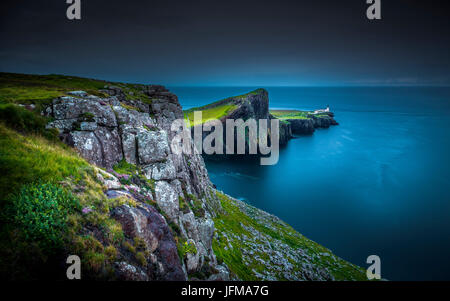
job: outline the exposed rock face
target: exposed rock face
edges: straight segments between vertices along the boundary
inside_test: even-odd
[[[292,137],[292,130],[291,125],[287,122],[279,120],[279,142],[280,146],[285,146]],[[270,119],[277,119],[271,115],[269,115],[270,117]]]
[[[312,134],[316,128],[327,128],[333,125],[339,125],[333,118],[334,114],[330,112],[325,116],[313,116],[312,118],[304,119],[289,119],[285,120],[289,123],[292,133],[292,134],[296,134],[305,135]]]
[[[287,120],[290,124],[291,129],[293,134],[312,134],[315,130],[315,124],[313,119],[290,119],[288,120]]]
[[[245,121],[249,119],[255,119],[258,123],[260,119],[267,120],[278,119],[269,113],[269,103],[268,92],[263,89],[258,89],[247,94],[222,100],[203,107],[201,108],[212,108],[223,105],[236,105],[235,109],[221,119],[224,131],[222,142],[224,146],[223,154],[226,154],[226,134],[225,130],[226,126],[226,119],[236,120],[241,119]],[[333,118],[334,114],[330,112],[325,116],[313,116],[312,118],[298,119],[288,119],[279,121],[279,146],[285,146],[294,135],[312,134],[316,128],[326,128],[332,125],[338,124]],[[210,131],[203,130],[202,135],[204,140],[214,129]],[[235,131],[234,138],[235,153],[236,153],[237,135]],[[246,144],[245,153],[249,154],[248,142]],[[271,134],[269,131],[268,136],[268,141],[271,141]],[[192,136],[194,133],[194,126],[192,129]],[[270,128],[270,122],[267,127]],[[199,127],[200,125],[195,126]]]
[[[252,118],[257,120],[262,119],[269,119],[269,103],[268,92],[263,89],[259,89],[254,92],[247,94],[242,97],[233,97],[233,103],[239,107],[231,113],[229,115],[227,118],[234,119],[241,119],[246,120]]]
[[[118,278],[128,280],[186,280],[192,274],[202,270],[213,271],[218,274],[214,278],[226,280],[228,273],[226,267],[218,265],[212,247],[212,239],[214,231],[214,223],[212,219],[221,209],[208,176],[202,157],[198,154],[173,154],[169,142],[176,133],[170,132],[170,126],[175,119],[183,118],[183,113],[176,96],[161,86],[153,85],[139,85],[138,88],[146,95],[145,99],[128,99],[121,87],[107,86],[103,91],[109,97],[99,97],[90,95],[83,91],[73,91],[70,96],[57,98],[43,113],[54,118],[46,127],[59,129],[61,139],[78,150],[81,155],[92,163],[105,169],[98,174],[98,178],[106,188],[105,192],[109,199],[121,196],[132,197],[138,202],[136,208],[125,205],[116,208],[110,213],[122,226],[125,236],[132,241],[136,236],[145,242],[148,253],[145,259],[149,263],[146,267],[137,265],[133,260],[127,260],[126,251],[122,254],[125,259],[114,264]],[[154,183],[153,191],[147,192],[141,188],[139,183],[124,185],[112,173],[106,172],[122,160],[136,165],[143,176]],[[169,224],[177,228],[178,244],[190,241],[197,251],[185,254],[184,258],[179,258],[173,230]],[[145,200],[150,200],[158,206],[144,204]],[[191,204],[196,203],[196,215]],[[182,212],[179,203],[185,204]]]
[[[135,208],[123,205],[114,209],[112,216],[121,223],[123,229],[125,234],[130,237],[140,237],[146,245],[147,249],[154,256],[150,256],[151,261],[151,265],[144,274],[151,280],[186,280],[186,275],[184,274],[182,266],[178,257],[176,244],[169,227],[163,217],[151,206],[143,204]],[[127,275],[123,275],[124,279],[129,278]],[[135,280],[133,275],[130,280]]]
[[[244,95],[233,97],[211,104],[210,107],[219,106],[225,104],[231,104],[237,107],[227,115],[221,118],[224,131],[222,141],[224,146],[223,153],[226,154],[226,119],[237,120],[242,119],[244,122],[250,119],[254,119],[258,127],[258,133],[259,131],[259,120],[267,120],[267,128],[268,130],[267,139],[270,146],[271,140],[271,135],[270,131],[271,125],[269,121],[276,118],[269,114],[269,103],[268,92],[264,89],[259,89]],[[288,125],[280,121],[279,124],[279,145],[285,145],[291,137],[291,132]],[[237,147],[238,135],[236,129],[234,132],[234,154],[237,154]],[[206,131],[204,128],[202,132],[203,140],[213,131]],[[249,147],[249,143],[245,143],[245,154],[250,154]],[[250,141],[250,138],[247,134],[246,141]],[[192,127],[192,136],[194,133],[194,127]],[[255,137],[255,142],[259,140]],[[259,154],[259,149],[256,153]]]
[[[114,112],[109,104],[115,100],[111,99],[105,99],[102,101],[98,97],[85,94],[80,91],[74,93],[79,97],[61,97],[54,100],[52,105],[46,112],[56,119],[47,125],[50,129],[51,127],[59,129],[65,141],[79,150],[81,155],[96,165],[110,168],[115,164],[122,159],[123,156],[117,120]]]
[[[165,131],[160,131],[156,132],[152,131],[143,131],[136,136],[138,149],[139,161],[142,165],[146,164],[158,162],[166,160],[169,154],[169,147],[168,143],[167,134]]]

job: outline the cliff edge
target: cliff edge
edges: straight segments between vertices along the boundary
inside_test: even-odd
[[[237,200],[215,189],[211,183],[201,155],[174,154],[168,144],[176,133],[169,131],[171,121],[184,116],[177,97],[162,86],[127,84],[56,75],[41,76],[1,73],[0,78],[0,164],[2,176],[0,182],[2,221],[5,226],[0,233],[0,261],[1,277],[7,279],[66,279],[65,262],[68,254],[75,254],[81,258],[83,279],[152,280],[363,280],[365,274],[362,269],[339,258],[323,247],[307,239],[277,218]],[[268,115],[264,92],[246,99],[242,110],[256,116]]]

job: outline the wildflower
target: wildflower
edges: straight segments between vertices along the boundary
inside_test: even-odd
[[[93,211],[92,209],[88,207],[84,207],[82,210],[83,215],[84,214],[87,214]]]

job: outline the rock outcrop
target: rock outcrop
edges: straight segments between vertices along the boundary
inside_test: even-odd
[[[115,263],[117,275],[120,279],[135,280],[185,280],[197,272],[206,270],[220,273],[221,278],[227,279],[227,268],[218,264],[212,248],[212,239],[214,232],[213,215],[220,209],[201,156],[197,154],[174,154],[169,146],[170,138],[177,133],[169,132],[172,121],[183,116],[177,97],[161,86],[149,85],[139,85],[139,89],[147,98],[138,100],[128,98],[119,87],[107,86],[103,91],[110,97],[97,97],[82,91],[69,92],[69,96],[59,97],[43,112],[54,119],[46,127],[59,129],[61,140],[77,149],[82,156],[92,163],[103,168],[101,177],[108,196],[115,197],[122,195],[129,195],[139,203],[135,208],[123,205],[114,209],[110,214],[122,225],[125,235],[131,239],[137,237],[145,242],[148,253],[145,258],[150,264],[146,268],[135,266],[130,262],[124,261]],[[125,186],[113,173],[112,168],[123,161],[136,166],[142,176],[153,185],[152,191],[144,191],[139,183],[131,183]],[[189,252],[179,257],[177,249],[184,242],[194,245],[195,252]],[[154,205],[145,204],[145,200],[150,200]],[[175,234],[179,242],[175,242]]]
[[[299,119],[285,119],[285,122],[287,122],[292,134],[299,135],[306,135],[314,133],[316,128],[328,128],[333,125],[339,125],[333,118],[334,114],[330,112],[321,116],[312,116],[311,118]]]
[[[243,95],[232,97],[219,101],[210,104],[199,108],[194,108],[187,111],[188,114],[197,111],[206,111],[219,108],[223,106],[232,106],[235,107],[222,117],[220,119],[224,130],[226,128],[226,119],[235,120],[241,119],[245,121],[253,119],[259,122],[259,120],[272,120],[278,118],[269,113],[269,101],[268,92],[264,89],[258,89],[249,93]],[[329,112],[318,115],[308,114],[309,118],[285,118],[279,119],[279,146],[285,146],[291,138],[295,135],[312,134],[316,128],[328,128],[329,126],[338,124],[333,117],[333,113]],[[209,132],[203,129],[202,134],[203,140],[214,130],[214,126]],[[224,131],[222,141],[224,148],[223,153],[226,153],[225,142],[226,144],[226,132]],[[190,128],[193,136],[196,127],[204,126],[202,124]],[[237,134],[235,131],[234,136],[234,143],[235,149],[237,144]],[[267,135],[269,143],[272,140],[270,130]],[[248,142],[245,149],[245,153],[249,154]],[[246,141],[249,141],[250,138],[247,134]],[[267,127],[270,128],[270,122]]]

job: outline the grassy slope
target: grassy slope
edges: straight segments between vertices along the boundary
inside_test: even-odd
[[[185,112],[185,120],[189,120],[189,126],[194,126],[205,123],[210,120],[219,119],[227,115],[235,109],[238,107],[235,105],[229,104],[225,104],[216,107],[204,109],[202,110],[196,110]],[[201,111],[202,113],[202,119],[200,120],[194,120],[194,111]]]
[[[138,88],[142,85],[123,83],[109,82],[100,80],[77,77],[73,76],[55,75],[34,75],[26,74],[4,73],[0,73],[0,103],[21,103],[25,104],[30,103],[38,104],[43,103],[49,103],[53,98],[65,95],[67,91],[82,90],[94,95],[101,96],[107,96],[99,90],[103,89],[107,85],[112,85],[122,88],[128,100],[139,99],[150,102],[151,100]]]
[[[270,258],[268,254],[261,250],[261,246],[253,247],[254,253],[250,256],[245,256],[242,251],[252,249],[252,245],[257,242],[263,245],[267,238],[270,243],[270,248],[279,252],[290,248],[294,255],[300,249],[313,259],[308,263],[313,263],[316,267],[327,268],[336,280],[366,280],[365,271],[359,267],[345,261],[335,256],[326,248],[304,237],[288,225],[275,218],[263,213],[258,209],[243,203],[239,204],[224,194],[217,192],[225,213],[215,218],[215,226],[219,235],[213,240],[213,247],[219,261],[223,260],[229,267],[233,273],[243,280],[259,280],[257,273],[262,274],[273,267],[269,263]],[[302,268],[302,262],[286,257],[293,266],[292,273],[300,272]],[[270,271],[279,281],[284,279],[283,272],[275,269]],[[249,227],[254,229],[261,235],[256,235],[248,231]]]
[[[310,119],[311,117],[310,113],[306,111],[288,110],[270,110],[270,114],[271,114],[275,117],[282,120],[291,119]]]
[[[60,234],[65,244],[59,253],[70,250],[84,258],[83,263],[86,272],[93,271],[101,277],[111,272],[111,266],[118,248],[122,248],[123,234],[120,224],[109,217],[109,209],[124,203],[134,205],[131,199],[107,199],[103,192],[104,188],[96,177],[97,169],[80,157],[73,149],[58,141],[52,131],[44,128],[49,119],[39,115],[41,108],[55,97],[64,95],[68,91],[83,90],[95,95],[104,96],[100,90],[106,85],[114,85],[122,88],[128,99],[148,97],[140,95],[139,85],[114,83],[70,76],[54,75],[32,75],[5,73],[0,73],[0,174],[0,208],[2,225],[0,233],[0,277],[11,279],[29,279],[44,277],[29,272],[33,271],[45,271],[49,262],[54,256],[55,250],[42,249],[37,242],[27,240],[20,225],[11,222],[11,216],[6,216],[4,209],[13,206],[18,199],[20,190],[35,183],[50,183],[74,194],[81,206],[91,208],[92,212],[85,214],[75,212],[67,217],[67,231]],[[36,104],[36,111],[30,111],[15,104]],[[86,225],[100,229],[101,234],[86,231]],[[49,272],[49,277],[55,277],[53,273]]]
[[[312,113],[308,111],[290,110],[270,110],[270,114],[271,114],[275,117],[281,120],[294,119],[311,119],[314,115],[314,117],[323,118],[329,118],[328,114],[312,114]]]
[[[59,142],[51,141],[36,134],[21,134],[0,123],[0,171],[3,175],[0,179],[1,211],[13,205],[16,201],[21,188],[34,183],[50,183],[74,194],[83,208],[87,207],[93,209],[88,215],[77,211],[67,217],[67,231],[60,234],[64,242],[63,249],[59,250],[57,254],[65,253],[65,249],[71,250],[83,258],[83,264],[86,272],[93,271],[101,277],[111,272],[111,267],[116,251],[121,245],[123,234],[120,225],[109,217],[109,210],[114,207],[124,202],[132,204],[132,200],[108,200],[103,193],[104,189],[96,177],[97,170],[83,159],[73,150]],[[23,235],[21,227],[8,221],[10,217],[2,215],[3,226],[0,233],[0,277],[8,277],[8,279],[31,279],[42,276],[30,274],[30,271],[43,271],[48,267],[47,263],[52,260],[55,250],[42,249],[38,242],[30,241]],[[87,225],[101,229],[101,238],[85,230]],[[52,273],[49,277],[56,277]]]
[[[189,109],[184,111],[185,119],[187,121],[189,121],[189,125],[193,126],[204,123],[210,120],[216,119],[220,119],[230,113],[237,108],[235,101],[246,97],[249,95],[256,94],[260,93],[262,89],[258,89],[248,93],[223,99],[203,106]],[[202,111],[202,120],[200,121],[194,122],[194,111]]]

